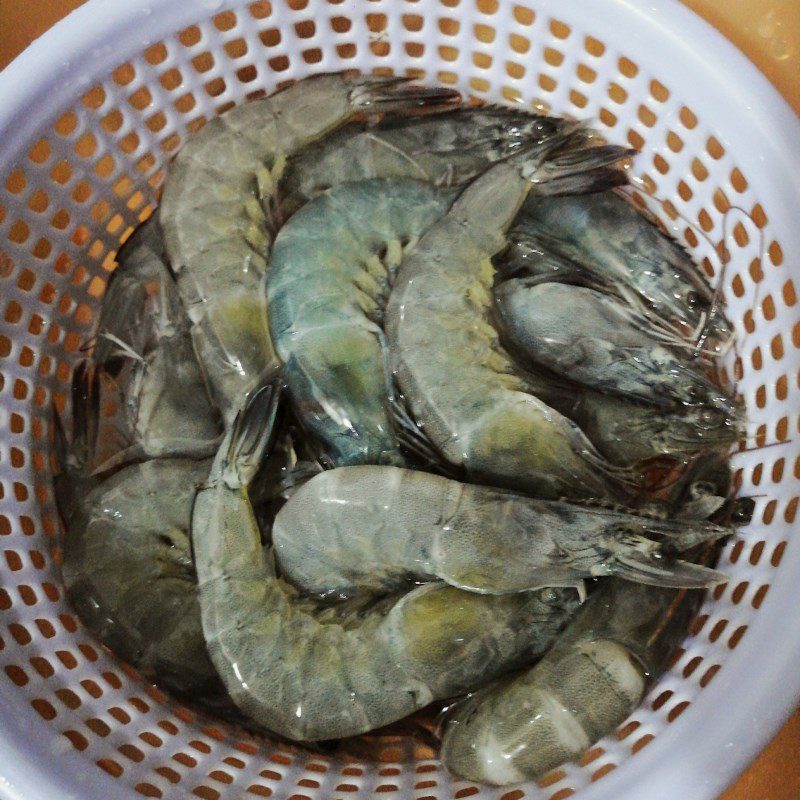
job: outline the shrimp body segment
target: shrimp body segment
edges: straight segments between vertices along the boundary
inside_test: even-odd
[[[544,496],[607,496],[612,489],[614,469],[604,461],[577,426],[536,397],[502,345],[490,320],[494,269],[490,260],[506,243],[505,233],[537,178],[538,158],[528,164],[502,162],[493,166],[462,193],[445,216],[432,226],[402,263],[386,312],[386,331],[396,375],[409,407],[429,438],[449,461],[464,468],[473,481],[536,492]]]
[[[245,104],[213,119],[189,140],[173,161],[165,184],[160,213],[167,251],[183,302],[191,318],[194,343],[217,405],[228,412],[227,424],[244,396],[277,361],[270,337],[264,285],[267,253],[279,221],[277,185],[289,156],[366,109],[389,110],[453,100],[456,95],[451,90],[423,89],[394,90],[404,79],[372,77],[348,78],[336,74],[313,76],[267,98]]]
[[[270,319],[276,350],[285,364],[285,377],[291,398],[305,427],[323,443],[327,457],[336,465],[367,463],[401,463],[389,404],[394,392],[382,322],[385,304],[404,250],[412,248],[422,233],[448,209],[453,194],[435,190],[431,184],[409,179],[374,179],[342,184],[314,198],[292,217],[277,236],[270,261],[268,287]]]
[[[330,606],[303,596],[277,576],[271,557],[265,555],[247,491],[266,446],[271,400],[266,390],[258,390],[232,428],[213,465],[208,483],[197,494],[193,513],[192,538],[198,573],[203,626],[211,658],[236,705],[259,726],[299,741],[332,739],[358,734],[400,719],[434,700],[464,692],[539,655],[549,645],[577,604],[577,592],[568,590],[490,597],[462,592],[437,582],[366,604]]]
[[[466,484],[424,472],[393,467],[361,466],[323,471],[297,490],[277,515],[271,534],[280,572],[295,585],[308,592],[346,597],[362,592],[384,594],[407,587],[410,582],[439,580],[475,593],[504,594],[552,586],[575,586],[590,576],[617,574],[632,580],[669,586],[704,586],[726,579],[720,572],[664,557],[660,543],[645,537],[659,538],[674,550],[688,549],[700,542],[728,536],[732,530],[707,523],[673,523],[606,508],[537,499],[489,487]]]

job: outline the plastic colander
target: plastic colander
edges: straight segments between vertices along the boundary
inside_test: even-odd
[[[800,324],[795,283],[800,246],[800,131],[796,118],[763,77],[714,30],[675,2],[622,0],[276,0],[272,2],[91,0],[32,45],[0,78],[0,547],[0,797],[28,800],[119,800],[136,796],[220,800],[253,798],[431,800],[450,797],[648,800],[713,798],[761,747],[794,705],[800,691],[800,619],[795,611],[800,579],[800,543],[790,541],[800,494],[798,419]],[[153,210],[166,163],[191,129],[236,103],[312,72],[344,69],[405,73],[485,99],[518,103],[591,120],[611,140],[640,148],[633,170],[639,197],[693,252],[723,289],[740,338],[726,365],[751,412],[747,449],[734,457],[742,493],[757,496],[754,520],[725,549],[720,563],[732,579],[708,598],[676,661],[629,720],[585,755],[536,784],[494,790],[451,778],[429,752],[399,737],[373,762],[334,758],[254,738],[192,713],[156,691],[92,640],[64,602],[58,572],[58,519],[52,502],[49,427],[51,402],[65,402],[71,367],[87,339],[121,240]]]

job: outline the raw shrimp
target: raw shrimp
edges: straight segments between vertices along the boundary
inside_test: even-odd
[[[603,392],[663,407],[673,406],[677,403],[688,405],[709,405],[731,415],[735,414],[732,401],[696,367],[691,367],[687,353],[682,357],[656,340],[646,328],[646,321],[623,302],[611,296],[586,287],[554,282],[543,282],[535,279],[510,279],[496,287],[495,296],[504,330],[512,348],[534,362],[548,367],[558,374]]]
[[[544,141],[575,126],[560,118],[542,116],[499,106],[486,106],[458,110],[426,118],[388,119],[369,127],[359,124],[348,125],[301,151],[289,161],[286,174],[280,185],[282,211],[289,214],[321,192],[344,182],[372,178],[410,178],[427,181],[439,186],[456,186],[472,180],[492,164],[509,156],[524,146]]]
[[[318,75],[296,83],[271,97],[242,105],[211,121],[189,140],[170,165],[159,212],[167,251],[180,294],[191,319],[194,344],[214,398],[229,424],[244,396],[276,362],[269,331],[264,282],[268,248],[280,221],[276,205],[276,188],[288,156],[342,124],[359,112],[407,109],[417,105],[448,104],[459,97],[454,91],[442,89],[400,89],[407,79],[366,76],[351,79],[340,75]]]
[[[599,451],[612,463],[623,468],[632,468],[646,460],[663,456],[679,457],[695,453],[728,448],[739,440],[742,434],[742,416],[739,412],[734,416],[715,408],[699,406],[688,406],[662,410],[591,390],[577,387],[571,394],[556,398],[554,393],[547,396],[547,400],[580,426]]]
[[[442,580],[458,588],[480,593],[501,594],[552,586],[576,586],[589,576],[616,575],[635,581],[664,586],[708,586],[727,578],[721,573],[688,563],[666,560],[661,545],[646,536],[662,538],[668,548],[684,550],[731,534],[733,530],[708,523],[678,524],[612,509],[536,499],[474,484],[465,484],[432,474],[393,467],[363,466],[335,469],[320,473],[297,490],[277,515],[271,532],[278,567],[284,577],[305,591],[344,597],[361,592],[388,593],[408,586],[410,581]]]
[[[183,456],[204,457],[213,455],[220,440],[221,431],[219,415],[211,404],[192,344],[188,321],[173,280],[166,267],[157,220],[152,218],[137,230],[119,252],[119,266],[112,276],[102,309],[93,356],[103,377],[104,395],[110,395],[120,409],[112,422],[116,438],[113,457],[97,468],[101,469],[142,458]]]
[[[57,503],[65,525],[62,571],[67,597],[88,629],[117,654],[146,675],[183,696],[204,697],[212,706],[222,701],[225,693],[205,648],[188,534],[195,487],[207,477],[210,462],[185,459],[159,459],[131,465],[106,478],[88,474],[97,426],[94,389],[89,385],[90,375],[82,365],[75,373],[72,443],[68,443],[59,422],[56,426],[56,458],[61,470],[54,482]]]
[[[696,332],[708,321],[711,338],[726,344],[732,333],[723,315],[712,308],[713,292],[687,253],[675,242],[667,237],[629,202],[613,191],[598,194],[549,198],[540,202],[534,198],[527,203],[515,223],[511,236],[518,242],[527,240],[534,248],[543,246],[577,262],[585,269],[622,288],[627,287],[644,298],[664,319],[686,325]]]
[[[539,664],[515,677],[501,679],[452,707],[445,722],[441,756],[446,767],[458,776],[499,785],[533,779],[571,758],[575,758],[600,738],[611,733],[640,704],[646,690],[666,668],[668,656],[686,632],[686,628],[701,599],[700,592],[667,590],[610,579],[590,598]],[[737,514],[744,523],[749,513],[746,505],[729,504],[732,474],[725,459],[716,454],[696,459],[673,486],[665,506],[678,524],[693,524],[700,514],[715,514],[728,521]]]
[[[288,221],[277,236],[270,260],[268,287],[270,321],[276,350],[285,364],[286,383],[297,413],[307,430],[320,439],[330,462],[335,465],[366,463],[402,463],[391,411],[393,392],[388,353],[382,328],[383,309],[404,250],[412,248],[422,233],[448,210],[454,193],[438,191],[430,184],[410,179],[375,179],[342,184],[310,201]]]
[[[399,384],[413,415],[431,441],[449,461],[464,468],[470,480],[536,492],[545,496],[605,496],[614,491],[620,473],[603,459],[576,425],[538,399],[501,344],[489,318],[492,307],[491,287],[495,273],[490,259],[506,245],[505,233],[532,187],[563,171],[591,186],[591,169],[616,160],[626,151],[605,147],[570,153],[565,163],[557,156],[547,163],[535,152],[493,166],[463,192],[446,215],[431,227],[401,265],[386,311],[386,333]]]
[[[400,719],[436,699],[451,696],[526,662],[547,647],[577,603],[577,593],[569,589],[490,597],[467,593],[434,582],[381,601],[333,606],[302,597],[277,576],[271,558],[264,553],[247,490],[270,439],[268,432],[275,407],[274,388],[267,386],[255,392],[229,432],[215,460],[208,483],[197,493],[192,520],[192,542],[197,566],[203,626],[211,658],[237,706],[258,725],[282,735],[301,741],[345,737],[370,730]]]
[[[501,679],[452,707],[446,721],[440,757],[448,770],[461,777],[498,786],[533,779],[579,755],[600,738],[613,732],[640,703],[647,688],[664,669],[670,653],[686,632],[687,623],[699,603],[701,593],[691,590],[680,592],[610,579],[590,597],[544,658],[531,669],[515,677]]]

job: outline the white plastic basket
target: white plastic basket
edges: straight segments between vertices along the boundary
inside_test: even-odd
[[[800,692],[800,620],[793,611],[800,578],[800,544],[789,541],[800,494],[799,403],[800,325],[794,279],[800,247],[800,148],[798,121],[758,72],[712,29],[672,0],[518,0],[308,0],[171,2],[91,0],[29,48],[0,78],[0,318],[0,571],[0,797],[38,800],[199,797],[208,800],[257,797],[430,799],[455,797],[550,798],[712,798],[740,771],[790,711]],[[732,578],[708,600],[679,658],[627,724],[576,763],[520,790],[494,790],[451,779],[429,754],[401,746],[386,750],[379,764],[340,762],[251,738],[196,717],[145,684],[93,642],[63,602],[57,568],[57,519],[51,494],[48,434],[51,400],[64,400],[71,366],[86,340],[120,240],[153,208],[165,163],[191,128],[249,94],[313,72],[354,68],[411,74],[496,101],[515,101],[593,120],[611,141],[639,146],[634,172],[650,206],[719,278],[722,246],[730,256],[724,279],[726,295],[740,334],[740,389],[751,411],[750,446],[774,444],[735,456],[743,494],[758,494],[755,519],[724,552],[721,566]]]

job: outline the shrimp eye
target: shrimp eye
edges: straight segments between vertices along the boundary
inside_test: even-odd
[[[695,309],[699,304],[700,298],[698,293],[694,290],[691,290],[686,294],[685,301],[691,309]]]
[[[702,410],[700,414],[700,419],[703,424],[710,427],[717,421],[717,416],[714,410],[706,408]]]
[[[549,587],[548,588],[542,589],[539,595],[541,601],[546,604],[551,605],[556,603],[558,599],[558,594],[553,588]]]

